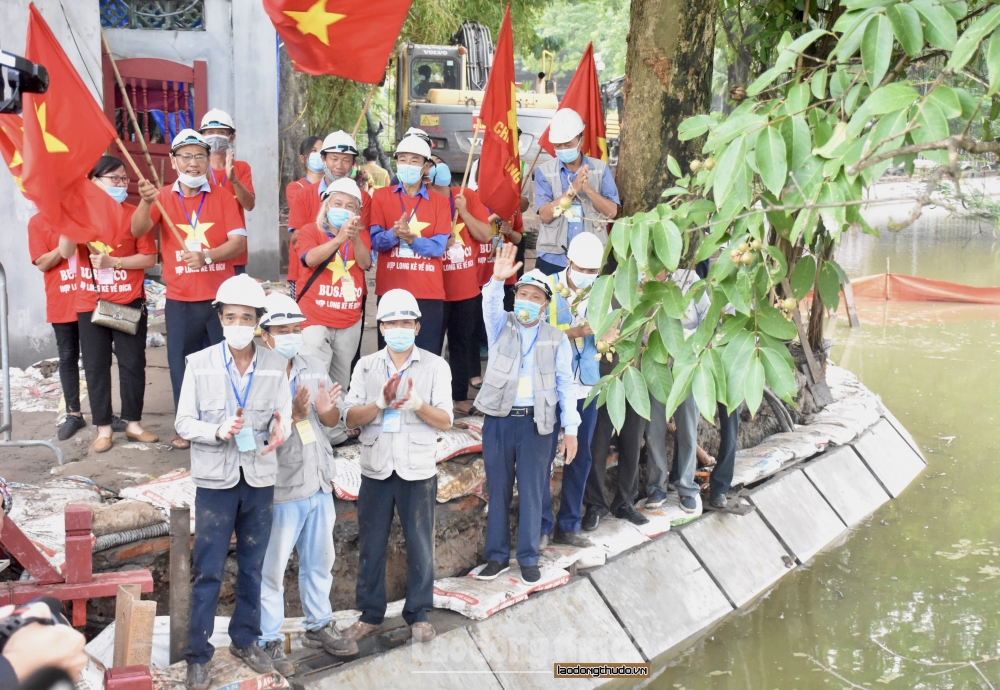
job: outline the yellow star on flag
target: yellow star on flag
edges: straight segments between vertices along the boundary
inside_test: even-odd
[[[212,248],[208,241],[206,232],[215,224],[211,222],[207,223],[202,223],[196,219],[194,228],[188,224],[176,224],[176,226],[185,232],[187,239],[192,239],[196,240],[205,247]]]
[[[338,252],[333,261],[327,264],[327,269],[332,272],[331,281],[331,285],[334,285],[341,281],[343,278],[348,276],[349,269],[354,266],[355,261],[351,260],[345,264],[340,254]]]
[[[22,164],[23,160],[19,150],[15,149],[12,158],[11,162],[8,167],[12,169]]]
[[[24,193],[24,189],[23,185],[22,178],[17,176],[13,176],[13,178],[18,187],[22,193]]]
[[[44,142],[46,149],[49,153],[55,153],[68,152],[69,148],[61,141],[53,135],[46,131],[47,111],[47,104],[43,102],[40,106],[35,106],[37,120],[42,131]]]
[[[297,22],[297,29],[304,35],[313,35],[325,45],[329,46],[328,27],[344,18],[347,15],[326,12],[326,0],[318,0],[306,11],[284,11],[285,14]]]
[[[98,241],[92,241],[90,244],[101,253],[110,254],[118,247],[114,248],[102,242]]]
[[[408,222],[408,226],[411,233],[416,237],[421,236],[423,230],[431,224],[427,222],[422,222],[416,219],[415,215],[412,214]]]
[[[460,245],[465,246],[465,243],[461,235],[461,231],[466,227],[464,222],[460,221],[454,225],[453,232],[455,243]]]

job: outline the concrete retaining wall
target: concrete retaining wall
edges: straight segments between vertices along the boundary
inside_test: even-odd
[[[485,620],[446,633],[427,646],[409,644],[385,654],[364,658],[300,681],[305,687],[415,687],[415,677],[422,687],[501,687],[506,690],[557,687],[596,687],[600,680],[554,680],[551,667],[554,662],[628,662],[649,660],[680,649],[738,608],[747,606],[775,583],[902,491],[926,465],[917,445],[893,417],[881,419],[850,445],[835,448],[773,477],[749,492],[755,511],[743,516],[712,513],[625,552],[558,589],[533,595],[528,599]]]

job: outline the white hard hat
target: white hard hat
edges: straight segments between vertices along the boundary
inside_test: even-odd
[[[260,327],[284,325],[300,323],[306,320],[295,300],[281,292],[272,292],[265,297],[264,304],[266,311],[260,322]]]
[[[551,121],[549,129],[549,139],[552,144],[560,144],[567,143],[580,134],[585,130],[585,125],[579,114],[568,107],[557,110]]]
[[[232,117],[227,113],[219,109],[212,109],[206,113],[202,119],[199,132],[209,128],[227,128],[233,132],[236,131]]]
[[[211,148],[202,135],[192,129],[183,129],[173,138],[171,146],[171,154],[173,154],[181,147],[189,145],[198,145],[208,150]]]
[[[226,304],[241,305],[256,308],[265,308],[266,306],[264,290],[258,282],[247,274],[241,274],[229,278],[220,285],[213,304]]]
[[[594,234],[585,232],[577,235],[570,243],[567,253],[567,259],[577,266],[584,269],[600,269],[605,247]]]
[[[424,138],[414,135],[407,135],[399,143],[394,154],[407,153],[412,153],[422,156],[426,159],[430,159],[431,155],[431,149],[429,144]]]
[[[431,138],[427,132],[417,127],[411,127],[404,133],[404,138],[410,136],[416,136],[426,141],[430,146]]]
[[[321,153],[335,152],[338,153],[344,153],[357,156],[358,152],[356,141],[351,135],[342,130],[329,134],[323,141]]]
[[[393,289],[386,292],[379,300],[376,317],[378,322],[395,321],[420,318],[421,314],[416,300],[409,291],[401,289]]]
[[[515,284],[515,290],[523,285],[531,285],[540,289],[544,292],[547,298],[551,301],[552,295],[552,289],[548,277],[537,268],[525,273],[519,278]]]
[[[356,199],[360,207],[362,203],[362,198],[361,191],[356,182],[352,179],[348,177],[342,177],[331,183],[323,193],[320,199],[325,200],[333,193],[342,193],[347,194]]]

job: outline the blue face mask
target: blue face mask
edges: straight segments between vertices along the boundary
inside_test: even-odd
[[[301,348],[303,343],[303,339],[301,333],[292,333],[273,336],[274,344],[273,351],[280,355],[286,359],[292,359],[297,355]]]
[[[327,214],[327,220],[332,226],[338,229],[354,215],[349,210],[342,208],[329,208]]]
[[[105,190],[116,202],[121,203],[125,201],[128,195],[128,189],[125,187],[104,187]]]
[[[575,162],[579,156],[579,148],[573,148],[571,149],[556,149],[556,153],[557,157],[562,163],[567,164]]]
[[[580,289],[584,289],[592,285],[597,279],[597,274],[589,274],[570,269],[569,276],[576,288]]]
[[[413,346],[415,341],[415,329],[400,327],[386,329],[384,335],[384,339],[388,347],[395,352],[403,352]]]
[[[522,323],[531,323],[539,318],[542,305],[529,300],[516,299],[514,303],[514,313],[518,321]]]
[[[435,165],[431,173],[431,183],[438,186],[450,186],[452,179],[452,173],[450,168],[446,163],[442,162]]]
[[[409,165],[405,164],[397,164],[397,177],[402,184],[407,185],[413,185],[419,182],[422,176],[422,166]]]
[[[309,170],[315,173],[320,173],[324,171],[325,167],[322,156],[319,152],[314,151],[309,154],[307,161],[307,166]]]

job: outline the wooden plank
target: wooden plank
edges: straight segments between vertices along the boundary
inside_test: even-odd
[[[843,284],[842,288],[845,300],[845,303],[849,319],[849,324],[851,328],[856,328],[860,327],[860,323],[857,312],[855,300],[851,283],[848,281]]]
[[[119,585],[117,590],[115,614],[115,636],[113,652],[113,667],[123,667],[127,665],[126,660],[131,642],[129,637],[133,602],[141,596],[140,588],[135,585]]]
[[[139,585],[119,585],[116,601],[115,636],[113,655],[114,668],[150,664],[154,622],[156,611],[156,601],[141,601]]]

